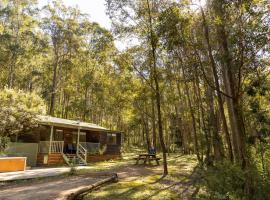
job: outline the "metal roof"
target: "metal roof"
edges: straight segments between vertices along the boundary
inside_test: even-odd
[[[38,118],[38,120],[39,124],[46,125],[53,125],[63,127],[74,128],[79,129],[77,128],[88,130],[105,131],[111,131],[108,129],[92,123],[83,122],[78,120],[71,120],[60,118],[55,118],[57,117],[39,115]]]

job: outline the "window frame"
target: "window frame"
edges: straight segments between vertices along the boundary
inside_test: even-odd
[[[107,144],[110,145],[117,145],[117,134],[115,133],[107,133]]]

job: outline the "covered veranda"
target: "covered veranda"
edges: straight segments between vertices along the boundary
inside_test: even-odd
[[[44,153],[53,154],[57,153],[66,154],[75,154],[87,163],[87,154],[94,154],[98,153],[100,145],[100,132],[106,132],[110,131],[105,128],[98,126],[94,124],[77,121],[63,119],[47,116],[40,116],[40,126],[41,124],[39,147],[39,153]]]

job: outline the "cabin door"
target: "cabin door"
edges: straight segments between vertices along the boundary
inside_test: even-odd
[[[65,133],[64,136],[64,149],[65,153],[70,153],[70,154],[74,153],[73,137],[73,136],[72,132],[67,132],[69,133]]]

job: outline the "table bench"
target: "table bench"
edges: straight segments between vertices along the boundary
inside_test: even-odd
[[[159,160],[162,158],[156,157],[156,154],[140,154],[135,158],[132,159],[136,160],[136,165],[139,164],[139,161],[142,160],[144,165],[145,164],[148,162],[148,164],[151,164],[151,161],[155,160],[158,166],[159,164]]]

